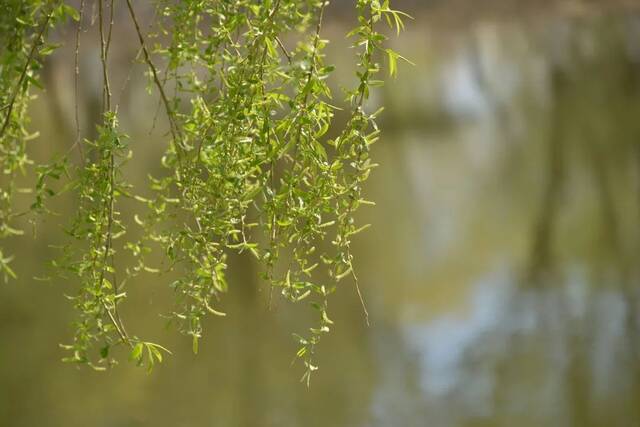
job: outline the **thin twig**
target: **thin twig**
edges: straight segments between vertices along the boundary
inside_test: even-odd
[[[147,135],[151,136],[156,128],[157,121],[162,104],[162,100],[159,96],[152,122],[152,124]],[[165,86],[167,82],[169,77],[169,73],[170,63],[167,63],[164,71],[163,76],[162,85]]]
[[[112,249],[114,215],[115,193],[115,157],[112,150],[109,154],[109,195],[107,201],[107,222],[106,237],[103,250],[104,251],[99,280],[99,288],[103,289],[107,262]],[[99,0],[99,26],[101,46],[101,58],[103,69],[103,105],[105,112],[111,112],[111,92],[109,84],[108,71],[108,56],[113,25],[113,0],[111,0],[110,8],[111,6],[108,35],[105,39],[103,8],[103,0]],[[131,343],[119,315],[117,305],[117,287],[113,284],[113,314],[103,301],[103,303],[110,319],[116,328],[122,340],[130,345]],[[114,125],[110,121],[109,126]]]
[[[359,281],[352,262],[350,243],[347,240],[346,248],[349,261],[349,265],[354,282],[357,294],[363,310],[367,326],[370,326],[369,315],[362,292],[359,285]],[[349,121],[350,122],[363,115],[363,109],[366,85],[361,85],[360,88],[359,98]],[[365,47],[365,53],[366,57],[370,62],[373,50],[373,49],[368,42]],[[355,198],[352,197],[345,213],[348,217],[353,211],[353,207]],[[362,79],[368,81],[370,76],[368,68],[364,72]],[[373,18],[371,17],[368,22],[370,31],[373,33]]]
[[[170,124],[171,131],[177,155],[179,159],[182,157],[183,151],[182,142],[180,136],[180,131],[175,120],[174,112],[172,110],[164,89],[163,85],[161,84],[156,66],[152,62],[150,54],[147,48],[145,40],[140,28],[138,20],[132,5],[131,0],[126,0],[128,9],[132,20],[144,55],[145,61],[152,73],[154,82],[159,92],[167,114]]]
[[[106,56],[108,56],[108,53],[110,48],[112,37],[112,33],[114,21],[114,0],[110,0],[110,2],[109,9],[110,7],[109,16],[109,30],[107,36],[106,44],[105,48],[106,52]]]
[[[11,115],[13,111],[14,105],[18,95],[21,90],[23,83],[28,71],[29,66],[35,57],[37,49],[40,44],[45,31],[54,11],[50,11],[46,16],[44,22],[43,22],[35,40],[34,41],[22,71],[18,82],[12,95],[8,106],[2,107],[8,109],[4,122],[0,130],[0,139],[3,136],[10,122]]]
[[[278,45],[286,57],[290,66],[292,63],[292,59],[290,55],[286,49],[282,42],[278,36],[276,36],[275,39]]]
[[[131,75],[136,63],[139,59],[142,54],[142,49],[143,48],[139,47],[133,60],[132,60],[127,72],[127,75],[123,84],[117,97],[118,101],[115,108],[116,111],[119,111],[119,106],[121,101],[123,97],[124,92],[131,79]],[[148,26],[148,30],[150,31],[157,16],[159,6],[155,9],[154,14]],[[161,104],[161,101],[158,102]]]
[[[308,71],[305,85],[304,84],[303,89],[310,85],[315,69],[316,71],[316,63],[320,38],[320,32],[321,32],[324,15],[325,6],[327,5],[327,2],[323,2],[320,9],[320,13],[316,27],[315,33],[312,53],[310,61],[310,66]],[[295,153],[297,153],[303,127],[304,121],[300,121],[296,134],[294,146]],[[308,99],[311,91],[310,90],[305,93],[299,113],[299,115],[307,111],[308,106]]]
[[[82,23],[84,15],[85,5],[85,0],[81,0],[79,14],[78,24],[76,29],[75,52],[74,86],[75,121],[76,127],[76,139],[69,151],[73,150],[77,146],[79,151],[82,163],[85,161],[83,149],[80,143],[81,139],[81,134],[79,114],[79,76],[80,74],[79,59],[80,37],[82,29]]]
[[[98,0],[99,4],[99,27],[101,47],[101,58],[103,74],[103,110],[107,111],[111,111],[111,93],[108,75],[108,69],[107,60],[108,48],[107,41],[105,37],[104,29],[103,0]]]
[[[115,185],[115,163],[113,153],[111,153],[109,168],[109,197],[107,201],[108,205],[107,220],[107,235],[105,241],[103,258],[99,281],[99,288],[102,289],[105,277],[105,266],[112,248],[114,207],[115,201],[114,189]],[[116,298],[117,294],[117,288],[114,283],[112,286],[114,296],[113,309],[115,316],[108,310],[109,315],[114,324],[119,331],[125,342],[129,341],[121,321],[117,308],[117,302]],[[117,318],[119,322],[114,322]]]
[[[105,301],[101,298],[101,303],[103,307],[107,313],[110,320],[114,326],[122,342],[129,345],[130,347],[134,347],[129,337],[125,333],[124,331],[118,323],[116,319],[109,309]]]

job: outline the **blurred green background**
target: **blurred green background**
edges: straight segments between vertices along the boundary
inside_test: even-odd
[[[297,347],[290,334],[304,332],[310,323],[310,311],[278,299],[269,311],[267,286],[256,278],[260,268],[249,258],[232,259],[230,289],[221,304],[228,317],[208,319],[199,355],[193,356],[189,339],[166,327],[159,315],[171,309],[170,278],[144,275],[129,283],[122,315],[139,335],[167,346],[175,353],[151,374],[126,362],[103,374],[61,363],[63,352],[57,345],[70,340],[73,308],[63,294],[74,294],[77,283],[56,279],[46,283],[31,278],[47,274],[46,262],[56,256],[62,225],[74,210],[73,197],[63,195],[52,203],[61,216],[39,219],[36,233],[3,243],[20,278],[0,286],[0,426],[31,426],[310,426],[640,426],[640,10],[633,1],[395,0],[393,6],[416,17],[391,45],[414,62],[376,94],[371,104],[384,104],[383,137],[372,154],[381,166],[373,173],[366,194],[378,204],[359,213],[373,227],[356,239],[356,265],[372,319],[367,328],[353,285],[345,280],[329,303],[335,326],[319,346],[318,370],[309,389],[299,382],[303,367],[291,363]],[[159,160],[166,143],[162,122],[149,134],[158,99],[147,94],[143,64],[131,64],[138,48],[123,3],[118,0],[111,63],[114,92],[134,156],[125,173],[141,194],[146,192],[147,174],[160,174]],[[67,24],[53,35],[67,45],[46,61],[44,87],[32,104],[32,126],[41,136],[31,144],[32,157],[41,160],[65,151],[73,139],[73,25]],[[100,111],[99,39],[93,27],[83,34],[80,103],[83,132],[90,137]],[[352,84],[353,56],[344,35],[353,24],[350,1],[334,0],[324,31],[331,42],[327,62],[338,65],[335,86]],[[145,209],[134,201],[125,201],[122,210],[128,218]],[[140,4],[141,15],[148,22],[153,13]]]

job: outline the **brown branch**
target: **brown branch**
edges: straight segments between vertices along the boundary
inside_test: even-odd
[[[286,57],[290,66],[292,63],[292,59],[290,55],[286,49],[282,42],[278,36],[276,36],[275,39],[278,45]]]
[[[119,104],[122,100],[125,90],[131,79],[131,75],[136,62],[138,62],[142,54],[142,48],[139,47],[128,69],[126,78],[117,96],[118,102],[116,105],[115,110],[118,111],[119,109]],[[148,30],[152,30],[151,29],[158,13],[158,8],[156,8],[153,16],[148,26]],[[158,108],[162,107],[161,106],[161,100],[159,100],[159,104]],[[166,79],[165,79],[163,83],[166,83]]]
[[[159,78],[157,69],[152,61],[136,15],[132,5],[131,0],[126,0],[128,9],[132,20],[134,24],[141,48],[143,52],[145,61],[151,71],[154,82],[159,92],[167,114],[170,124],[171,132],[173,137],[174,145],[178,159],[182,158],[183,152],[182,141],[181,141],[179,129],[175,120],[174,112],[172,110],[163,86]]]
[[[76,132],[76,139],[69,151],[73,150],[77,146],[79,151],[82,163],[84,163],[84,154],[82,146],[80,143],[81,139],[81,134],[79,114],[79,105],[78,101],[79,97],[79,77],[80,73],[79,62],[79,58],[80,38],[85,7],[85,0],[81,0],[79,14],[78,24],[76,29],[75,50],[74,86],[74,95],[75,99],[74,101]]]
[[[112,250],[115,195],[115,158],[112,150],[109,154],[109,163],[108,167],[109,177],[109,195],[107,201],[107,222],[106,237],[103,248],[104,252],[98,284],[100,289],[104,287],[105,274],[109,256]],[[103,72],[103,105],[105,112],[111,112],[111,100],[112,96],[108,76],[108,57],[113,25],[113,0],[111,0],[110,6],[111,8],[110,13],[108,34],[105,39],[103,8],[103,0],[99,0],[99,28],[101,44],[101,57]],[[131,345],[131,343],[118,312],[117,305],[117,288],[114,283],[112,287],[114,301],[113,302],[113,314],[103,299],[101,301],[110,319],[124,343]],[[113,123],[110,118],[109,126],[113,127]]]
[[[107,62],[108,46],[105,38],[104,27],[103,4],[103,0],[98,0],[99,8],[99,27],[101,47],[101,58],[103,74],[103,109],[107,111],[111,111],[111,92],[108,75],[108,66]]]
[[[109,9],[110,7],[109,16],[109,30],[107,36],[106,44],[105,48],[106,52],[106,56],[108,56],[108,53],[110,48],[112,37],[112,33],[114,21],[114,0],[110,0],[110,2]]]
[[[105,277],[105,266],[112,248],[114,207],[115,199],[114,191],[115,183],[115,164],[113,152],[111,153],[109,168],[110,175],[109,182],[110,187],[109,191],[107,219],[107,235],[105,241],[102,265],[99,281],[99,289],[102,289]],[[130,340],[126,332],[119,315],[117,308],[117,288],[114,282],[112,285],[114,298],[113,307],[113,313],[109,310],[104,301],[102,301],[108,314],[110,319],[116,328],[123,342],[131,345]]]

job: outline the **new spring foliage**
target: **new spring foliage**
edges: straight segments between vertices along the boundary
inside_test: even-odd
[[[37,166],[39,174],[32,211],[47,214],[46,199],[54,195],[52,182],[70,177],[69,185],[78,199],[77,215],[65,226],[69,236],[56,267],[77,282],[79,292],[71,297],[78,315],[67,361],[87,364],[99,369],[115,362],[110,351],[114,346],[128,346],[131,360],[149,367],[163,358],[164,347],[143,340],[128,331],[117,307],[127,302],[121,282],[141,271],[156,272],[145,256],[159,246],[179,278],[171,284],[176,296],[175,308],[167,310],[180,331],[191,337],[194,353],[202,336],[205,316],[223,316],[216,303],[230,285],[226,280],[227,258],[233,252],[255,257],[262,267],[262,277],[274,291],[293,303],[309,303],[319,319],[298,340],[297,356],[304,362],[306,382],[314,370],[313,359],[319,339],[333,327],[328,312],[328,298],[342,278],[351,277],[360,296],[351,248],[352,237],[366,227],[355,222],[354,213],[368,202],[363,195],[363,186],[375,164],[370,157],[370,147],[378,139],[377,112],[367,110],[371,88],[381,85],[379,62],[388,61],[390,75],[395,74],[398,54],[385,47],[380,24],[402,29],[402,13],[391,9],[388,0],[356,0],[357,23],[349,35],[357,61],[355,86],[334,97],[327,83],[334,69],[325,59],[326,37],[322,30],[330,4],[323,0],[153,0],[157,15],[149,30],[140,23],[132,0],[95,0],[98,11],[97,33],[100,39],[103,87],[103,117],[96,140],[79,139],[71,144],[81,161],[68,160]],[[15,1],[2,2],[0,16],[0,118],[3,122],[0,137],[0,162],[4,176],[0,198],[0,237],[21,233],[12,227],[13,176],[29,165],[26,143],[29,139],[27,110],[31,85],[37,85],[37,73],[43,56],[54,51],[45,41],[49,29],[67,16],[83,26],[90,1],[76,9],[59,1]],[[113,106],[108,68],[114,8],[124,7],[138,38],[139,60],[146,64],[150,92],[157,93],[169,128],[162,165],[166,172],[150,180],[155,196],[142,199],[127,183],[121,169],[125,161],[132,161],[127,138],[119,128],[117,107]],[[134,220],[144,231],[142,239],[128,240],[126,222],[119,208],[122,197],[134,197],[146,205],[148,214]],[[348,111],[347,122],[338,130],[332,121],[337,108]],[[120,250],[133,254],[131,265],[116,265],[114,254]],[[0,254],[0,270],[14,277],[7,255]]]

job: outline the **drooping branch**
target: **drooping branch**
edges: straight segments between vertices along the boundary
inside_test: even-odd
[[[15,86],[13,94],[11,96],[9,104],[2,108],[7,110],[2,126],[0,129],[0,138],[2,138],[10,122],[16,100],[19,94],[23,89],[23,84],[28,73],[29,67],[36,58],[36,55],[38,48],[42,42],[43,36],[48,26],[53,14],[53,11],[49,11],[46,15],[40,27],[30,50],[27,58],[20,74],[19,80]]]
[[[354,212],[363,204],[362,187],[374,165],[370,163],[368,147],[377,139],[376,114],[365,113],[364,105],[379,68],[373,57],[382,51],[384,36],[373,27],[387,15],[400,27],[398,14],[376,0],[357,0],[358,21],[354,46],[359,53],[358,86],[350,92],[345,108],[335,107],[328,81],[335,67],[326,63],[322,33],[327,0],[282,0],[215,2],[185,1],[160,2],[158,9],[163,17],[151,23],[171,35],[168,45],[152,50],[146,37],[153,37],[153,27],[145,37],[131,0],[125,2],[140,46],[136,58],[142,56],[169,122],[171,142],[161,162],[167,173],[151,179],[154,195],[151,199],[133,196],[149,208],[146,217],[133,219],[144,229],[140,240],[129,240],[127,222],[118,210],[121,197],[135,194],[123,177],[122,165],[131,155],[118,123],[118,106],[114,104],[109,59],[114,29],[114,0],[97,0],[102,86],[102,119],[97,128],[97,136],[82,140],[79,115],[80,44],[86,0],[80,0],[79,13],[66,5],[47,18],[33,42],[19,85],[2,112],[8,111],[0,136],[6,130],[18,92],[27,77],[50,19],[65,13],[77,20],[74,75],[76,140],[82,161],[68,187],[78,196],[79,207],[67,230],[73,241],[64,247],[60,270],[71,273],[81,283],[77,297],[73,297],[78,314],[69,361],[99,368],[112,363],[109,347],[123,344],[131,349],[130,358],[149,367],[162,358],[163,347],[140,340],[126,331],[118,307],[126,297],[123,284],[140,271],[158,271],[143,257],[159,243],[169,260],[169,269],[179,277],[171,284],[177,303],[171,314],[179,330],[192,338],[194,353],[203,334],[205,315],[222,315],[215,305],[229,285],[226,280],[227,258],[233,254],[251,254],[264,269],[263,278],[287,300],[296,304],[308,298],[320,318],[301,333],[297,355],[304,363],[307,383],[314,369],[315,346],[330,329],[328,299],[342,278],[352,276],[367,325],[370,317],[354,270],[351,237],[365,228],[355,226]],[[60,176],[68,163],[44,169],[38,181],[36,211],[45,212],[41,195],[52,191],[45,180]],[[328,138],[337,109],[354,110],[338,138]],[[115,254],[130,249],[132,259],[116,266]],[[299,32],[306,34],[288,50],[282,41]],[[162,77],[152,55],[167,63]],[[102,345],[97,363],[90,353],[96,343]]]
[[[150,71],[151,71],[154,83],[159,93],[164,106],[170,124],[170,128],[173,138],[174,147],[179,160],[183,155],[184,148],[182,144],[181,132],[176,120],[175,115],[170,105],[169,100],[165,92],[164,87],[159,78],[157,69],[153,62],[139,24],[136,14],[132,5],[131,0],[126,0],[129,13],[134,25],[141,49],[143,53],[145,62],[146,62]]]

